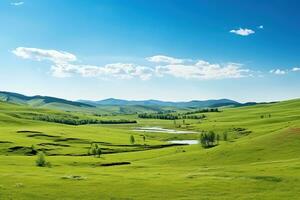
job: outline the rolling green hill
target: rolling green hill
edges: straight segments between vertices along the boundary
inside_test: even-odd
[[[255,102],[242,104],[228,99],[210,100],[201,101],[177,102],[168,102],[155,100],[135,101],[130,101],[118,99],[112,99],[114,98],[98,101],[88,101],[84,100],[78,101],[71,101],[54,97],[35,95],[37,96],[26,96],[18,93],[6,92],[0,91],[0,101],[9,102],[17,104],[26,105],[36,108],[42,108],[51,109],[74,112],[82,112],[98,114],[127,114],[156,112],[175,111],[185,111],[209,107],[223,107],[227,106],[232,107],[239,107],[251,105],[255,105]]]
[[[219,112],[205,113],[206,118],[202,120],[193,119],[179,120],[139,119],[136,114],[97,116],[88,113],[56,111],[49,109],[34,108],[26,105],[18,105],[6,102],[0,102],[0,199],[151,199],[288,199],[298,199],[300,183],[300,99],[281,102],[234,108],[224,108]],[[111,119],[124,119],[137,120],[137,124],[103,125],[105,124],[76,126],[42,121],[28,118],[28,113],[35,113],[56,116],[110,120]],[[212,131],[221,137],[220,142],[211,148],[204,148],[197,144],[193,145],[171,145],[167,140],[175,140],[198,139],[200,133]],[[183,131],[187,130],[193,132],[184,134],[154,132],[138,132],[134,129],[144,127],[158,127]],[[35,165],[37,151],[44,151],[47,155],[45,159],[51,163],[51,167],[39,167]],[[100,158],[88,155],[91,143],[98,144],[103,152]],[[130,143],[131,134],[135,139],[135,144]],[[226,132],[227,140],[223,137]],[[145,142],[142,135],[146,137]]]
[[[35,95],[37,96],[27,96],[20,94],[16,93],[6,92],[0,91],[0,100],[2,101],[32,106],[33,107],[52,107],[56,108],[67,106],[87,108],[96,107],[91,105],[78,102],[70,101],[63,99],[53,97],[43,96]]]
[[[187,110],[187,108],[181,108],[173,107],[165,105],[144,105],[126,104],[122,105],[106,104],[94,104],[90,102],[83,102],[71,101],[63,99],[52,97],[36,95],[37,96],[26,96],[21,94],[8,92],[0,92],[0,101],[8,102],[23,105],[27,105],[36,108],[43,108],[61,110],[63,111],[82,112],[98,114],[131,114],[135,113],[156,112],[168,110]]]

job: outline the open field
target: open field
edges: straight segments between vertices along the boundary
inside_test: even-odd
[[[206,119],[167,120],[151,119],[139,119],[136,114],[122,115],[95,116],[88,113],[77,113],[40,109],[0,102],[0,199],[248,199],[298,199],[300,194],[300,100],[293,100],[278,103],[250,106],[238,108],[224,108],[219,112],[205,113]],[[56,116],[76,116],[81,119],[88,119],[116,120],[125,119],[138,121],[133,124],[90,124],[77,126],[36,120],[27,117],[34,113]],[[219,144],[211,148],[204,148],[197,144],[193,145],[171,145],[168,140],[198,139],[201,132],[213,131],[221,136]],[[139,127],[156,127],[195,132],[186,134],[139,132],[133,130]],[[45,159],[51,163],[51,167],[36,167],[35,162],[37,157],[32,150],[32,144],[37,151],[44,151],[47,155]],[[91,143],[96,143],[101,147],[102,155],[98,158],[87,154]],[[135,139],[135,143],[131,144],[129,139],[132,134]],[[228,136],[227,140],[222,139],[225,132]],[[142,135],[146,137],[145,142]]]

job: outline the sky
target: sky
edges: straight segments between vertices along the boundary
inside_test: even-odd
[[[0,90],[21,93],[27,95],[44,95],[76,100],[81,99],[98,100],[108,98],[135,99],[135,100],[152,99],[171,101],[183,101],[227,98],[242,102],[255,101],[276,101],[296,98],[300,98],[300,11],[300,2],[289,0],[242,0],[102,0],[0,0]]]

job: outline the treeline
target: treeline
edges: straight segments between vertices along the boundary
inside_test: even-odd
[[[146,113],[138,114],[139,119],[140,118],[157,119],[173,120],[184,119],[204,119],[206,116],[204,114],[200,115],[196,115],[194,114],[213,112],[219,112],[218,108],[207,108],[203,109],[199,109],[199,110],[185,112],[181,113],[173,111],[168,111],[153,113]]]
[[[43,114],[31,113],[22,113],[22,115],[17,115],[18,118],[22,118],[34,120],[50,122],[57,123],[65,124],[70,125],[77,125],[96,124],[120,124],[137,123],[137,121],[135,120],[128,120],[124,119],[114,120],[109,120],[89,119],[87,118],[83,119],[77,116],[73,115],[69,115],[63,114],[59,115],[51,114],[47,115]]]
[[[157,119],[171,120],[184,119],[201,119],[205,118],[205,115],[188,115],[172,114],[167,114],[151,113],[142,113],[144,114],[139,114],[138,117],[140,118]]]
[[[220,112],[218,108],[204,108],[206,109],[201,109],[193,111],[191,111],[183,113],[183,115],[188,115],[201,113],[214,112]]]
[[[107,120],[89,119],[81,119],[65,118],[61,118],[54,116],[42,115],[38,115],[40,116],[35,116],[31,119],[35,120],[51,122],[58,123],[66,124],[71,125],[77,125],[96,124],[122,124],[133,123],[137,123],[137,121],[135,120],[128,120],[124,119],[114,120]]]

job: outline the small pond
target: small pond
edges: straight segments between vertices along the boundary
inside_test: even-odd
[[[173,144],[188,144],[189,145],[198,144],[198,140],[170,140],[172,141],[167,141]]]

